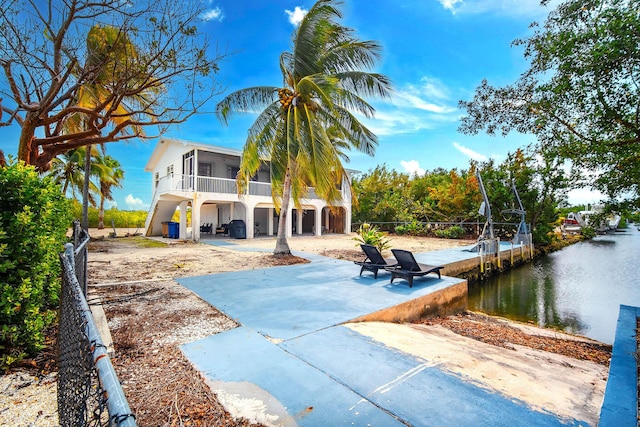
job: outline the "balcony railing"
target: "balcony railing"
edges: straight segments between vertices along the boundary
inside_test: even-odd
[[[193,191],[210,193],[233,194],[237,194],[237,189],[236,180],[223,178],[186,175],[168,175],[158,179],[156,194],[165,193],[175,191]],[[271,197],[272,193],[270,183],[251,181],[249,184],[249,189],[248,194],[252,196],[258,196]],[[319,199],[316,194],[314,188],[309,188],[307,199]],[[350,195],[347,191],[343,196],[343,200],[350,200]]]

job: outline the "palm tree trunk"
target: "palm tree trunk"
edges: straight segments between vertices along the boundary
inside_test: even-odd
[[[86,149],[85,162],[83,190],[82,220],[81,222],[83,230],[88,230],[89,226],[88,214],[89,194],[89,184],[91,168],[91,145],[88,145],[84,148]]]
[[[100,204],[98,214],[98,229],[100,230],[104,229],[104,197],[101,193],[100,198]]]
[[[286,232],[286,227],[288,219],[288,207],[290,202],[291,190],[291,178],[290,169],[287,168],[283,185],[283,197],[280,212],[278,229],[276,242],[276,246],[274,252],[274,256],[283,256],[292,255],[287,241]]]

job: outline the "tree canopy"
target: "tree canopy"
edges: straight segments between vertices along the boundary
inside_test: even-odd
[[[388,96],[391,85],[389,79],[383,75],[369,72],[380,56],[381,45],[373,41],[362,41],[356,37],[353,30],[340,24],[342,2],[335,0],[319,0],[308,12],[294,32],[292,49],[279,55],[283,81],[282,87],[264,86],[243,89],[230,94],[217,105],[219,118],[225,122],[234,114],[246,112],[260,112],[249,130],[238,175],[239,191],[243,190],[264,161],[269,161],[274,201],[280,208],[280,217],[275,254],[290,254],[285,231],[290,197],[298,206],[310,187],[314,187],[315,193],[330,203],[341,199],[339,185],[347,177],[341,161],[348,160],[347,150],[352,148],[372,155],[377,145],[377,137],[358,120],[354,111],[372,118],[375,109],[364,100],[365,96]]]
[[[92,1],[78,0],[64,1],[0,0],[0,65],[4,79],[0,84],[0,126],[17,125],[21,127],[18,158],[42,171],[48,169],[54,157],[71,149],[89,145],[140,138],[155,138],[171,124],[182,122],[195,113],[221,90],[214,78],[220,56],[212,53],[207,39],[198,32],[197,23],[203,4],[199,2],[175,2],[164,0],[126,2],[119,0]],[[107,81],[108,85],[101,88],[101,92],[93,105],[78,105],[84,91],[95,83]],[[69,132],[68,120],[82,121],[83,126]],[[155,131],[146,135],[140,130],[152,127]],[[137,99],[135,104],[126,101]],[[88,55],[97,52],[102,55]]]
[[[478,212],[482,199],[475,170],[480,170],[495,222],[519,223],[520,219],[513,211],[519,208],[513,189],[515,187],[526,213],[525,222],[530,225],[535,242],[547,244],[558,217],[556,209],[565,198],[570,185],[568,173],[559,164],[562,160],[552,151],[545,151],[532,145],[508,154],[503,163],[497,164],[492,160],[480,163],[472,162],[467,170],[453,170],[438,169],[414,176],[388,169],[385,164],[353,178],[353,188],[360,203],[353,210],[353,222],[378,224],[386,230],[399,232],[398,227],[418,233],[425,231],[420,224],[427,222],[461,223],[478,221],[485,222]]]
[[[640,204],[640,0],[568,0],[551,12],[543,26],[533,23],[534,33],[529,38],[515,41],[515,45],[524,47],[524,55],[530,62],[530,68],[513,84],[503,87],[493,87],[485,79],[476,90],[473,100],[460,102],[460,107],[467,110],[459,130],[472,135],[484,129],[489,134],[501,133],[505,135],[512,131],[534,134],[540,143],[571,163],[578,170],[583,172],[584,184],[601,191],[610,198],[626,198],[636,209]]]

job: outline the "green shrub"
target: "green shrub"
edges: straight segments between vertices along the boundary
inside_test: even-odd
[[[112,208],[105,210],[104,223],[106,229],[111,228],[113,224],[117,228],[144,228],[147,212],[142,210],[136,211],[132,211],[120,210],[113,206]],[[98,227],[98,209],[93,207],[89,206],[88,215],[90,229]],[[73,204],[73,218],[80,219],[82,212],[82,204],[74,199]]]
[[[352,239],[358,241],[358,245],[361,244],[367,244],[375,246],[381,252],[391,247],[390,239],[386,237],[386,233],[380,231],[376,226],[372,226],[367,223],[363,223],[359,228],[357,232],[358,236],[357,236]]]
[[[581,228],[581,235],[586,239],[591,239],[595,237],[596,237],[597,233],[594,227],[586,226]]]
[[[44,342],[44,329],[55,321],[60,289],[60,261],[58,255],[66,241],[66,233],[71,221],[70,205],[58,186],[48,177],[41,178],[33,167],[11,161],[6,167],[0,169],[0,275],[3,279],[0,283],[0,367],[5,368],[27,355],[32,355],[41,348]]]
[[[454,239],[458,239],[464,236],[465,232],[464,228],[460,226],[456,225],[457,226],[452,226],[445,229],[439,229],[434,231],[435,236],[441,238]]]
[[[404,224],[396,226],[395,230],[396,234],[402,235],[423,236],[427,234],[428,230],[423,223],[415,220]]]

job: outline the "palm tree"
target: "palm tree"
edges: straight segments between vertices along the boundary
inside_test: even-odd
[[[348,161],[344,150],[352,148],[370,155],[374,154],[378,138],[358,120],[351,111],[362,113],[366,117],[373,117],[374,110],[362,96],[388,96],[392,84],[384,75],[364,71],[373,67],[380,55],[381,48],[377,42],[357,40],[351,28],[342,26],[337,22],[342,16],[339,6],[343,3],[337,0],[319,0],[309,11],[293,34],[293,48],[280,54],[280,66],[283,77],[283,87],[260,86],[243,89],[230,94],[218,104],[216,110],[219,117],[225,124],[234,113],[260,112],[249,130],[237,179],[239,194],[243,194],[250,179],[258,170],[262,162],[269,162],[274,201],[280,213],[275,255],[290,255],[285,229],[290,198],[300,208],[300,199],[305,196],[309,187],[315,187],[315,193],[329,203],[339,200],[341,196],[335,182],[342,182],[346,174],[341,161]],[[326,133],[329,128],[334,129],[332,138]]]
[[[98,229],[104,229],[104,204],[105,200],[113,200],[112,192],[111,191],[113,187],[121,187],[124,176],[124,171],[121,167],[120,163],[115,159],[107,155],[103,156],[99,156],[95,158],[93,164],[99,167],[98,171],[101,172],[96,176],[99,182],[99,190],[100,199],[98,215]]]
[[[164,89],[160,84],[146,86],[144,91],[132,91],[126,94],[120,102],[115,101],[112,94],[113,88],[124,85],[128,85],[135,88],[139,80],[146,79],[153,80],[153,77],[144,72],[139,75],[136,67],[132,65],[138,58],[137,49],[120,29],[115,27],[95,25],[90,30],[87,36],[87,57],[85,68],[99,70],[91,84],[86,84],[78,89],[76,105],[78,112],[70,116],[65,123],[65,128],[72,133],[76,133],[94,126],[92,122],[96,118],[89,113],[96,110],[99,105],[103,109],[113,109],[110,119],[113,125],[118,126],[132,119],[132,111],[138,111],[129,107],[129,102],[136,104],[152,92],[156,93]],[[85,157],[84,171],[85,175],[83,194],[82,225],[84,229],[88,228],[88,207],[90,195],[89,186],[89,178],[92,173],[91,154],[87,150]],[[121,128],[120,133],[125,134],[132,130],[135,135],[144,135],[141,125],[130,124]],[[101,211],[103,216],[104,197],[101,192]],[[102,173],[98,176],[108,176],[108,173]],[[110,184],[119,186],[119,181]],[[110,197],[110,188],[107,200]]]
[[[52,166],[49,174],[53,177],[54,181],[60,184],[62,189],[62,193],[66,194],[69,189],[73,198],[77,199],[77,193],[82,194],[85,181],[84,168],[86,147],[81,147],[68,151],[52,160]],[[87,184],[89,188],[89,201],[94,204],[93,194],[97,194],[99,190],[90,180]],[[95,148],[90,147],[92,156],[97,156],[98,152]]]

